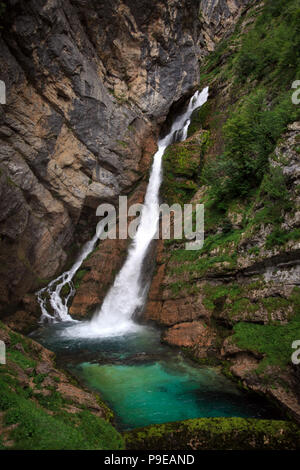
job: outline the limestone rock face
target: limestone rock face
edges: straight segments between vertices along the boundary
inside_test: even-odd
[[[215,46],[224,36],[232,32],[234,26],[241,15],[245,10],[247,6],[254,2],[250,0],[200,0],[200,16],[202,23],[202,40],[205,45],[204,51],[206,49],[210,51],[214,50]]]
[[[6,3],[5,21],[0,40],[1,80],[5,81],[7,92],[7,105],[0,105],[0,189],[1,197],[0,228],[1,240],[0,257],[1,261],[0,308],[4,309],[12,301],[18,302],[26,292],[33,290],[62,270],[67,258],[66,249],[73,239],[75,226],[88,209],[92,214],[101,202],[115,202],[119,194],[129,192],[147,172],[151,161],[149,147],[154,152],[159,122],[163,121],[171,105],[183,96],[192,92],[199,80],[198,58],[199,54],[198,41],[199,34],[198,3],[190,0],[163,0],[156,2],[121,0],[90,2],[83,0],[31,0],[26,2],[11,0]]]

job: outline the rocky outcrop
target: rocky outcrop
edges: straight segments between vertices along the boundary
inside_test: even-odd
[[[284,369],[279,367],[270,365],[263,369],[259,367],[264,355],[260,354],[255,351],[244,348],[236,345],[232,337],[229,337],[224,343],[222,349],[222,358],[230,361],[230,366],[229,370],[233,377],[237,378],[246,388],[267,396],[274,402],[279,403],[282,410],[300,425],[300,407],[298,391],[299,387],[299,383],[297,377],[295,376],[293,368],[289,365]]]
[[[245,11],[246,8],[251,4],[256,3],[250,0],[201,0],[200,5],[200,11],[201,29],[203,36],[202,41],[205,45],[204,51],[213,51],[218,43],[224,36],[228,36],[233,30],[237,21]]]
[[[237,418],[203,418],[177,422],[150,426],[131,431],[125,433],[126,448],[134,450],[137,449],[149,450],[158,448],[162,450],[190,450],[194,451],[201,450],[261,450],[298,449],[300,445],[299,428],[292,423],[284,421],[261,420]]]
[[[199,359],[206,358],[211,354],[216,352],[216,332],[203,322],[195,321],[194,322],[190,322],[178,324],[168,329],[161,339],[171,345],[186,348],[192,348],[194,356]]]
[[[66,401],[70,400],[74,406],[79,405],[79,408],[85,406],[99,416],[104,418],[106,415],[105,405],[102,409],[97,400],[96,396],[88,392],[73,384],[69,377],[64,373],[56,368],[55,363],[55,354],[34,341],[26,339],[20,335],[14,333],[7,327],[0,325],[0,339],[5,343],[8,356],[8,360],[6,372],[14,370],[18,379],[22,380],[23,388],[30,387],[33,389],[33,393],[41,393],[40,389],[34,379],[35,376],[44,375],[44,384],[45,388],[43,392],[45,396],[50,395],[50,391],[46,387],[53,387],[63,396]],[[14,351],[18,351],[18,356],[23,355],[25,359],[22,361],[25,363],[35,362],[34,369],[29,367],[23,371],[22,367],[18,367],[18,361],[14,362]]]
[[[1,365],[0,390],[1,411],[0,416],[0,430],[1,434],[0,445],[1,450],[8,449],[35,449],[52,450],[60,448],[67,449],[86,449],[123,448],[123,441],[121,436],[110,423],[113,417],[111,410],[103,403],[98,395],[88,391],[76,383],[74,379],[57,368],[54,354],[37,343],[14,332],[0,322],[0,340],[4,342],[6,347],[6,365]],[[88,431],[91,425],[96,426],[98,435],[91,438]]]

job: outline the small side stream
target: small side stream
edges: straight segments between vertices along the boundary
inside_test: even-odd
[[[160,343],[160,330],[150,327],[144,327],[138,332],[118,337],[90,339],[73,339],[64,334],[69,325],[67,322],[41,328],[31,336],[46,347],[56,352],[59,365],[68,370],[89,388],[98,392],[116,414],[116,423],[120,430],[127,430],[149,425],[201,417],[236,417],[276,419],[277,412],[263,399],[240,390],[216,368],[202,367],[184,357],[181,352]]]

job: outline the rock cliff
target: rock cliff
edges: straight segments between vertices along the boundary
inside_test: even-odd
[[[26,292],[33,290],[59,272],[65,264],[78,222],[88,223],[88,217],[102,201],[115,201],[119,194],[130,192],[147,173],[151,156],[147,150],[149,143],[153,151],[157,135],[158,124],[163,121],[171,105],[185,95],[190,93],[199,81],[198,59],[199,53],[198,40],[200,28],[198,17],[198,2],[191,1],[165,0],[157,2],[109,1],[100,2],[48,0],[32,1],[8,1],[2,20],[0,51],[1,68],[0,79],[5,82],[7,91],[7,104],[0,107],[1,218],[0,222],[1,242],[1,272],[0,303],[2,310],[13,303],[17,304]],[[87,229],[91,234],[94,226]]]

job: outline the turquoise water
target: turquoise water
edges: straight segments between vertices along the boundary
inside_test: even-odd
[[[57,353],[58,363],[71,371],[83,383],[91,389],[99,392],[103,398],[115,412],[117,424],[120,429],[131,429],[147,425],[203,417],[237,417],[274,418],[274,412],[264,400],[241,391],[216,368],[200,367],[185,358],[180,351],[161,344],[159,330],[145,327],[141,332],[117,338],[81,340],[64,337],[64,325],[54,326],[40,329],[33,337]]]

